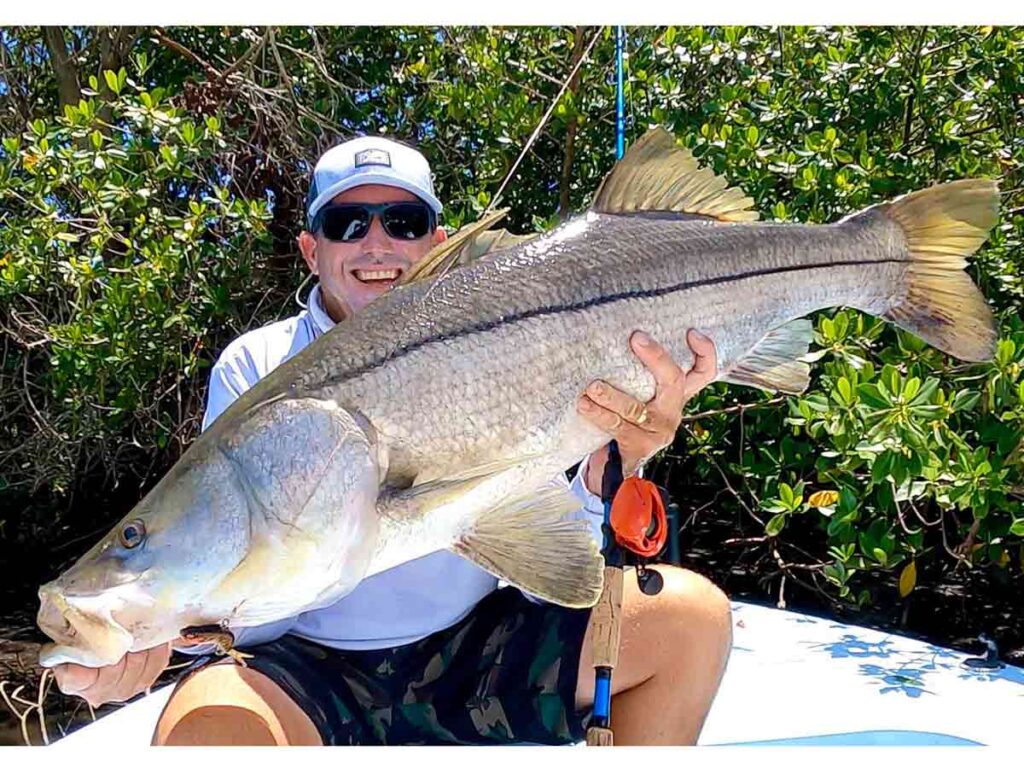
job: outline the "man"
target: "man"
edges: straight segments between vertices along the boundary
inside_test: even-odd
[[[368,578],[335,605],[273,624],[238,631],[236,644],[254,654],[246,667],[230,663],[205,664],[180,684],[156,726],[154,744],[505,743],[510,742],[564,743],[581,738],[594,687],[588,611],[564,609],[523,595],[466,560],[443,550]],[[447,235],[436,223],[442,206],[434,195],[428,161],[409,147],[377,137],[363,137],[332,148],[317,162],[307,203],[308,227],[297,240],[306,264],[318,279],[305,313],[245,334],[227,347],[213,369],[204,429],[250,386],[336,324],[361,311]],[[658,597],[641,595],[634,579],[626,579],[619,663],[613,677],[614,727],[618,744],[694,744],[723,673],[732,637],[728,600],[704,578],[678,568],[660,567],[666,583]],[[654,340],[637,331],[629,342],[657,382],[656,396],[646,405],[599,381],[579,397],[579,412],[618,441],[626,473],[636,472],[647,458],[672,441],[685,403],[715,376],[714,343],[691,331],[688,339],[696,363],[685,374]],[[168,662],[171,644],[126,656],[119,664],[99,670],[66,664],[54,670],[60,687],[93,703],[127,699],[152,684]],[[584,460],[571,486],[599,538],[602,509],[599,493],[607,446]]]

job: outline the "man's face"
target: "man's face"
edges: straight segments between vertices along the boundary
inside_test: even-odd
[[[439,226],[433,233],[416,240],[393,239],[385,231],[378,216],[374,216],[366,237],[350,242],[333,242],[320,233],[303,232],[299,238],[299,247],[310,270],[319,277],[325,308],[336,322],[355,314],[381,295],[406,271],[435,245],[445,239],[445,232]],[[381,185],[363,185],[348,190],[333,198],[331,204],[407,202],[420,199],[404,189]]]

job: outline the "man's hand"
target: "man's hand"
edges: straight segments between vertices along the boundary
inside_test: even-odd
[[[641,465],[659,450],[671,444],[682,418],[682,411],[688,401],[715,378],[717,370],[717,357],[714,342],[692,328],[687,334],[687,342],[694,357],[693,365],[687,373],[679,367],[664,348],[642,331],[635,332],[630,339],[631,348],[655,379],[657,389],[654,396],[646,405],[602,381],[592,382],[577,403],[578,413],[617,440],[625,476],[635,473]],[[590,456],[585,484],[592,493],[600,496],[602,475],[609,454],[606,446]]]
[[[52,671],[62,693],[76,695],[84,699],[94,708],[108,702],[120,702],[125,701],[146,690],[155,682],[168,665],[171,652],[171,642],[141,652],[129,652],[117,663],[106,667],[94,668],[68,663],[55,666]]]

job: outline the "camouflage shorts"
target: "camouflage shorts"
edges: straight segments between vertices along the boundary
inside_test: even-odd
[[[490,593],[460,622],[418,642],[396,648],[368,651],[337,650],[289,635],[271,643],[242,649],[255,656],[247,664],[273,679],[302,707],[317,727],[326,745],[366,744],[500,744],[514,742],[564,745],[584,738],[587,713],[574,710],[580,651],[591,612],[529,602],[517,589],[503,588]]]

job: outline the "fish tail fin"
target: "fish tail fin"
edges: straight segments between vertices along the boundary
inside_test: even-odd
[[[915,192],[878,207],[883,215],[900,226],[908,246],[910,262],[905,297],[884,316],[901,327],[914,333],[940,350],[965,361],[981,361],[993,358],[997,333],[992,312],[984,296],[965,271],[966,257],[974,253],[986,239],[998,218],[999,191],[996,181],[987,179],[969,179],[939,185]]]
[[[501,506],[478,515],[451,547],[453,551],[513,585],[552,603],[574,608],[590,607],[598,601],[603,583],[603,562],[587,521],[568,517],[580,508],[580,502],[567,488],[551,485],[503,502]]]

